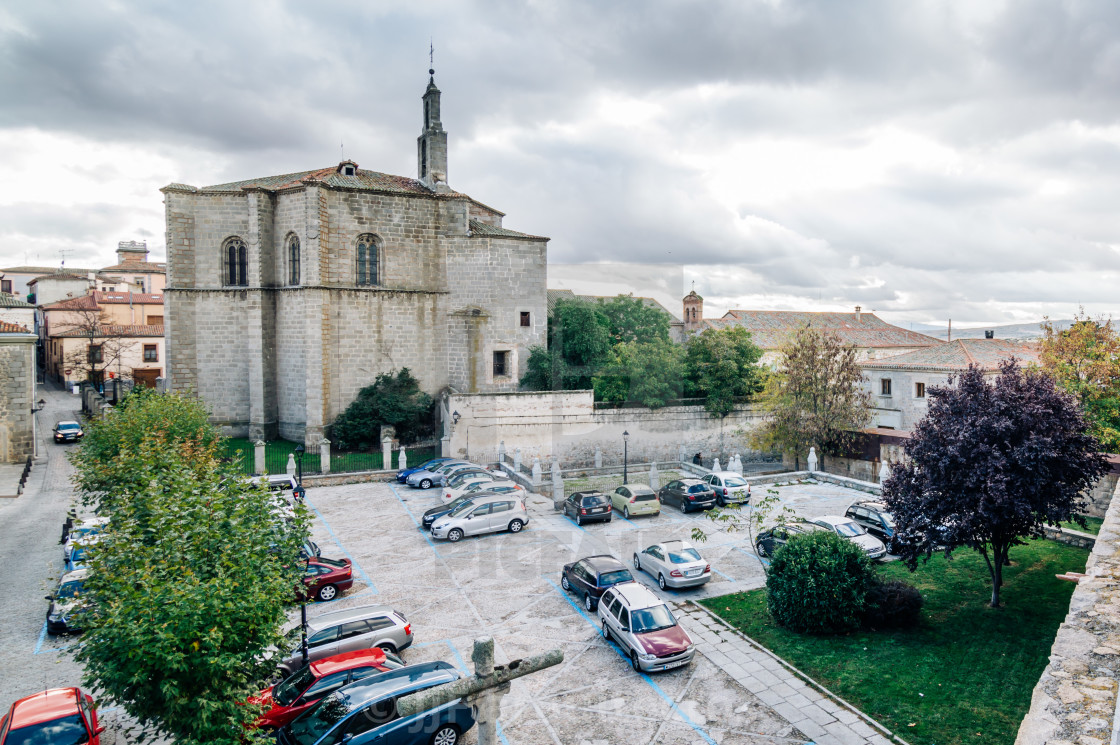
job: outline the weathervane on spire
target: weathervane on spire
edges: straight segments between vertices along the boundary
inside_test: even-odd
[[[430,61],[429,74],[434,77],[434,41],[430,38],[429,63]]]

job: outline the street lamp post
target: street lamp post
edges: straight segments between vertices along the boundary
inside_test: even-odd
[[[302,663],[305,667],[309,662],[307,631],[307,617],[306,612],[307,600],[306,593],[301,602],[301,651]],[[302,483],[302,461],[305,451],[304,444],[298,444],[295,449],[296,462],[297,466],[297,475],[298,491],[302,494],[303,490]],[[310,557],[305,557],[305,570],[309,565]]]
[[[624,431],[622,436],[624,441],[624,476],[623,483],[629,483],[628,478],[628,441],[629,435],[628,431]]]
[[[295,452],[297,468],[297,480],[298,484],[302,489],[302,459],[305,452],[304,445],[300,444],[295,447]]]

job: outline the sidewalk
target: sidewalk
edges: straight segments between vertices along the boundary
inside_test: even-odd
[[[693,603],[681,603],[675,612],[678,620],[691,636],[702,654],[794,726],[813,739],[816,745],[891,745],[904,741],[891,738],[889,732],[846,702],[827,693],[824,689],[798,674],[793,668],[768,651],[758,646],[710,612]]]

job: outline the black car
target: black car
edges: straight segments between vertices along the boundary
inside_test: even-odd
[[[582,599],[583,606],[589,611],[594,611],[604,591],[617,584],[635,581],[629,569],[613,556],[607,555],[597,555],[584,558],[564,566],[562,570],[561,584],[564,589]]]
[[[716,505],[716,495],[710,486],[699,479],[693,478],[686,478],[672,481],[661,488],[658,494],[659,498],[663,505],[675,505],[683,512],[687,512],[693,509],[706,509]]]
[[[84,431],[78,421],[59,421],[54,427],[53,433],[55,443],[66,442],[78,442],[84,435]]]
[[[612,508],[609,496],[597,491],[582,491],[573,493],[565,500],[563,509],[565,516],[571,516],[579,526],[590,521],[601,520],[610,522],[612,518]]]
[[[763,557],[773,556],[777,551],[787,543],[789,539],[795,536],[824,530],[825,529],[811,523],[797,522],[773,527],[760,533],[756,539],[755,546],[758,556]]]
[[[456,508],[462,503],[470,501],[477,494],[473,494],[469,496],[461,496],[449,503],[437,506],[430,509],[425,512],[422,517],[422,528],[430,530],[434,522]]]
[[[884,503],[869,500],[854,503],[845,511],[845,516],[863,527],[867,532],[881,540],[891,553],[897,553],[899,540],[893,517]]]

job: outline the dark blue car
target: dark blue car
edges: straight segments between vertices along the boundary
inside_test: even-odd
[[[408,476],[415,472],[434,467],[442,463],[453,459],[449,458],[440,457],[429,460],[417,466],[399,470],[396,475],[396,480],[400,483],[405,483]]]
[[[437,661],[413,665],[371,676],[346,686],[324,698],[316,705],[276,733],[280,745],[334,745],[340,743],[351,745],[455,745],[462,734],[475,725],[472,707],[458,700],[403,718],[397,713],[396,702],[399,697],[458,680],[461,675],[447,662]]]

